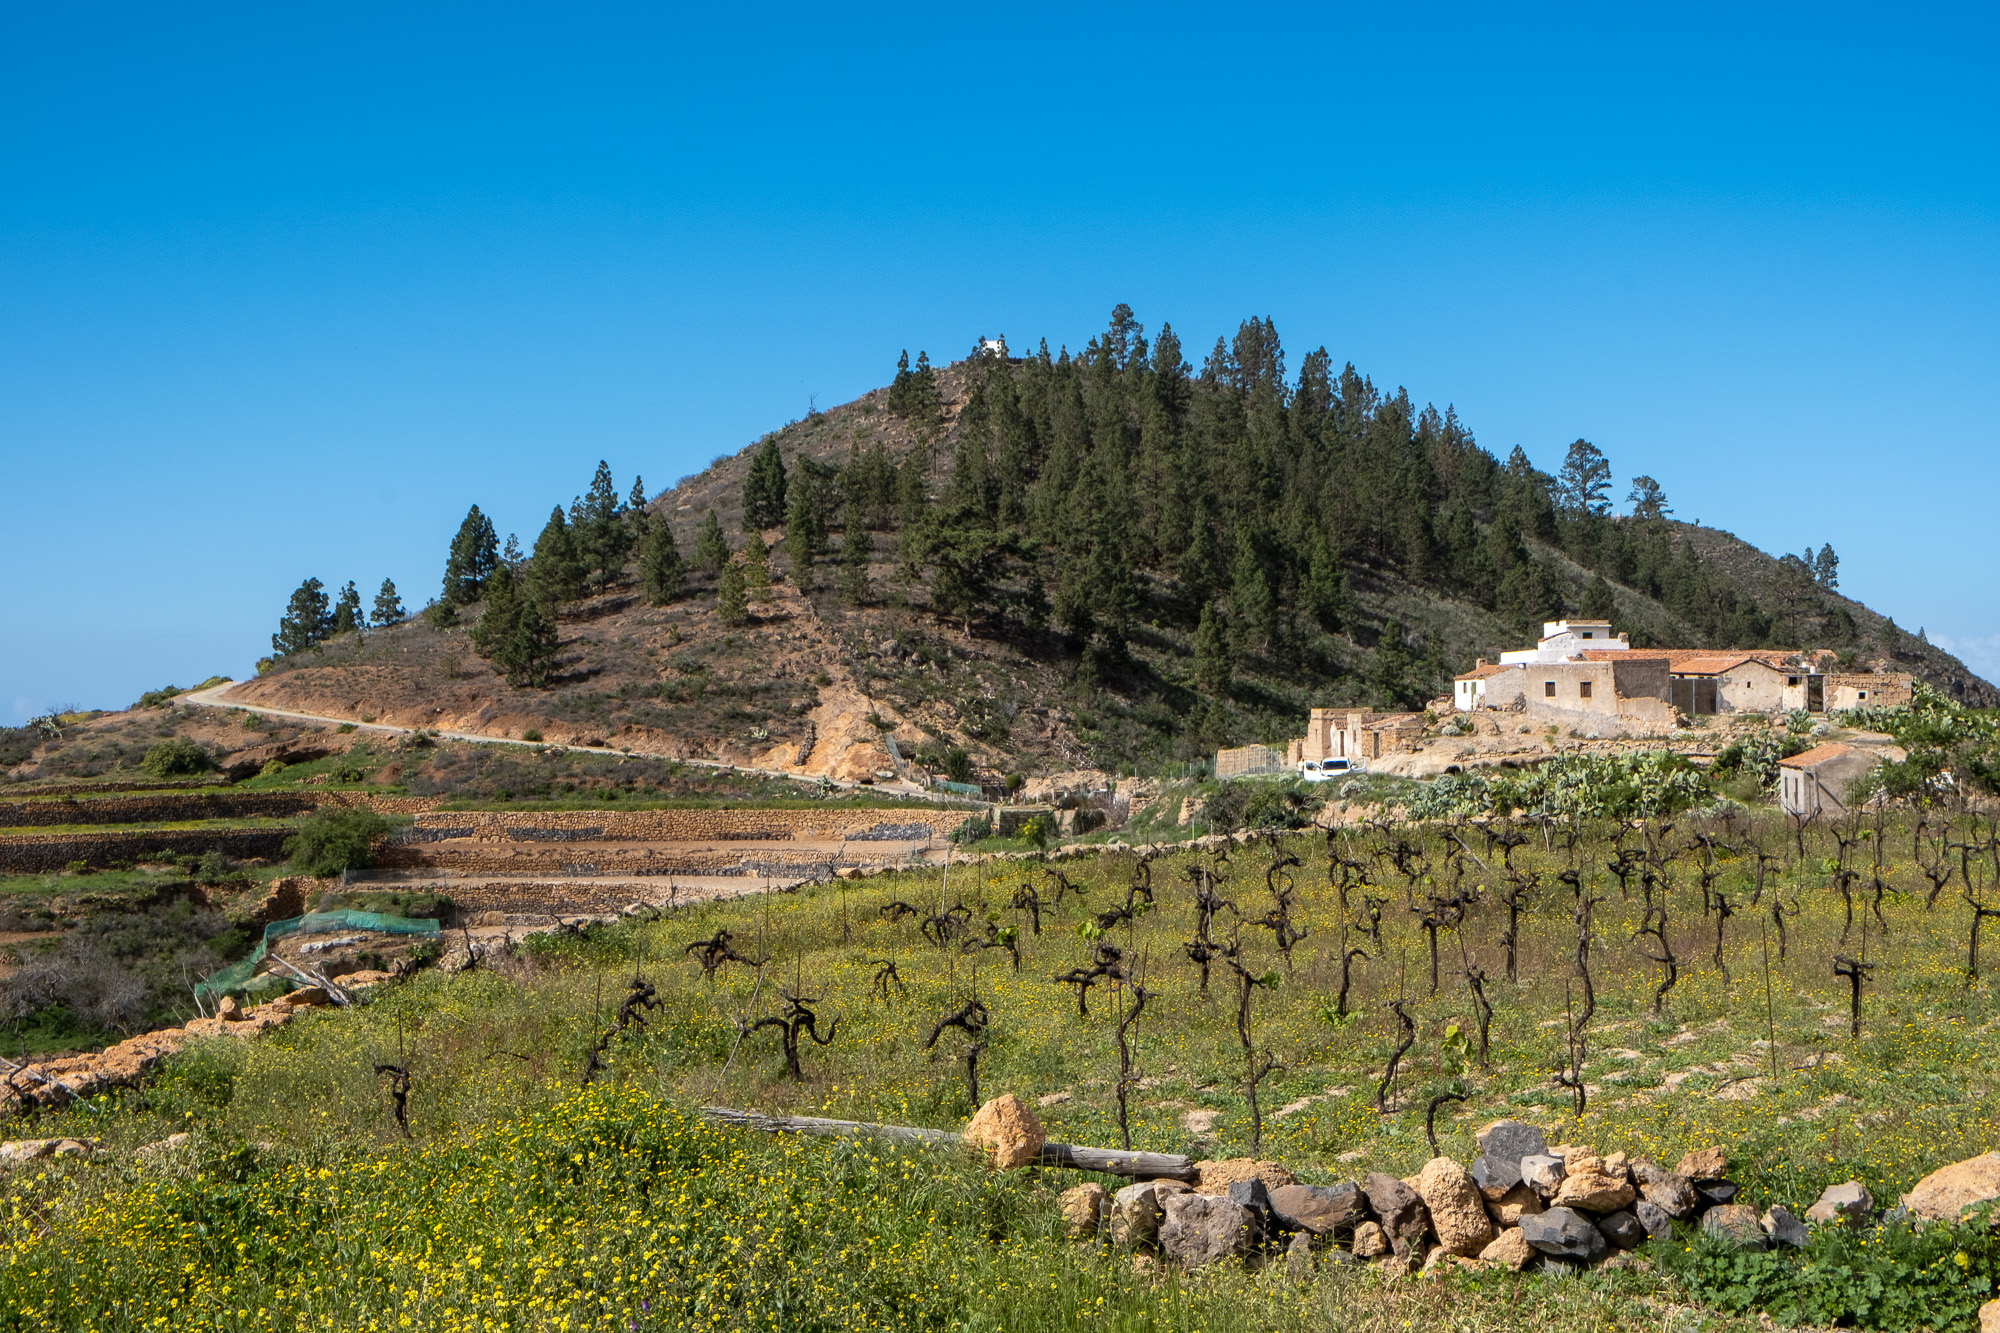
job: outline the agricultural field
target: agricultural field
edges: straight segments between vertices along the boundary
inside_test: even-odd
[[[995,1174],[950,1153],[724,1129],[701,1118],[706,1105],[955,1129],[985,1097],[1012,1091],[1038,1111],[1052,1141],[1281,1162],[1306,1182],[1414,1172],[1436,1152],[1469,1161],[1476,1127],[1505,1115],[1543,1125],[1551,1139],[1664,1161],[1720,1145],[1748,1203],[1805,1209],[1825,1185],[1857,1178],[1886,1206],[1932,1169],[1995,1147],[2000,849],[1982,817],[1901,814],[1828,827],[1736,814],[1633,822],[1375,824],[1157,854],[987,861],[832,883],[532,940],[517,957],[453,976],[423,973],[358,1009],[317,1013],[250,1043],[220,1037],[188,1047],[143,1090],[44,1115],[32,1133],[96,1137],[99,1155],[37,1162],[7,1176],[0,1328],[705,1328],[1132,1329],[1756,1327],[1762,1310],[1786,1324],[1966,1328],[2000,1272],[2000,1241],[1971,1226],[1817,1234],[1806,1250],[1737,1256],[1692,1233],[1645,1245],[1635,1266],[1565,1277],[1486,1272],[1392,1279],[1366,1265],[1173,1272],[1065,1235],[1055,1195],[1084,1177],[1048,1168]]]

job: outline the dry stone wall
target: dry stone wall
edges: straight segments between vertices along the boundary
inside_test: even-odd
[[[59,825],[157,823],[202,820],[286,817],[310,812],[323,802],[320,796],[303,792],[237,792],[217,791],[212,793],[155,795],[125,798],[65,799],[0,803],[0,828]]]
[[[419,835],[428,830],[468,829],[472,832],[453,835],[500,843],[562,840],[553,835],[588,832],[582,840],[628,842],[793,841],[906,841],[945,836],[966,820],[967,811],[924,808],[796,810],[703,808],[697,809],[559,811],[555,812],[439,812],[418,814],[414,826]]]
[[[104,868],[116,862],[132,863],[167,855],[198,855],[214,849],[234,858],[278,858],[290,828],[268,829],[169,830],[145,832],[14,837],[0,840],[0,874],[35,874],[59,871],[79,860],[94,868]]]

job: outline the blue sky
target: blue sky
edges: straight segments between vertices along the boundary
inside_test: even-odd
[[[124,706],[145,688],[250,671],[299,579],[396,581],[413,606],[435,593],[447,538],[473,500],[525,540],[609,458],[623,490],[637,470],[655,490],[781,423],[884,382],[901,348],[957,357],[982,333],[1079,346],[1126,300],[1151,331],[1169,319],[1195,356],[1247,315],[1272,316],[1296,363],[1312,346],[1459,413],[1495,453],[1519,444],[1550,469],[1579,435],[1604,448],[1619,477],[1657,476],[1680,512],[1779,552],[1830,541],[1842,555],[1843,588],[2000,676],[2000,608],[1987,575],[2000,401],[1994,19],[1976,9],[1682,8],[1608,16],[1598,7],[1132,8],[685,9],[603,6],[551,9],[333,6],[6,6],[0,15],[0,670],[0,721],[59,705]]]

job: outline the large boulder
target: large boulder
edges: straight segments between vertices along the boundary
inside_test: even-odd
[[[1416,1189],[1429,1215],[1432,1227],[1440,1244],[1451,1253],[1464,1257],[1476,1257],[1494,1239],[1495,1229],[1487,1214],[1481,1194],[1471,1174],[1451,1158],[1437,1157],[1427,1163],[1417,1177]]]
[[[1854,1228],[1865,1227],[1871,1218],[1874,1208],[1874,1200],[1869,1190],[1857,1180],[1828,1187],[1807,1211],[1805,1217],[1806,1222],[1823,1225],[1837,1223]]]
[[[1645,1229],[1649,1237],[1657,1239],[1671,1237],[1673,1217],[1663,1209],[1644,1198],[1634,1205],[1633,1214],[1636,1219]]]
[[[1188,1269],[1250,1254],[1260,1243],[1259,1227],[1251,1211],[1225,1197],[1199,1193],[1174,1195],[1166,1200],[1165,1216],[1157,1234],[1162,1253]]]
[[[1980,1333],[2000,1333],[2000,1299],[1985,1302],[1979,1309],[1978,1314]]]
[[[1283,1224],[1289,1228],[1340,1241],[1350,1240],[1355,1227],[1367,1218],[1367,1204],[1358,1186],[1349,1180],[1329,1186],[1296,1184],[1282,1185],[1269,1191],[1271,1205]]]
[[[1767,1248],[1768,1236],[1755,1209],[1748,1206],[1731,1203],[1712,1207],[1702,1216],[1702,1230],[1714,1238],[1726,1241],[1740,1248],[1759,1250]]]
[[[1262,1180],[1251,1179],[1232,1183],[1227,1196],[1233,1202],[1247,1210],[1255,1220],[1259,1244],[1268,1245],[1276,1243],[1282,1231],[1287,1230],[1273,1208],[1269,1191]]]
[[[1472,1164],[1472,1175],[1478,1187],[1488,1199],[1496,1199],[1521,1182],[1520,1162],[1524,1157],[1546,1155],[1549,1148],[1542,1130],[1522,1122],[1508,1119],[1494,1122],[1477,1131],[1475,1136],[1479,1151]]]
[[[1604,1235],[1590,1219],[1570,1208],[1558,1206],[1541,1213],[1524,1218],[1519,1229],[1525,1241],[1542,1255],[1575,1262],[1593,1262],[1608,1253],[1609,1244]]]
[[[1361,1187],[1375,1216],[1386,1233],[1399,1260],[1422,1254],[1429,1225],[1429,1220],[1421,1197],[1410,1185],[1385,1173],[1371,1172],[1361,1181]]]
[[[1004,1094],[985,1103],[974,1116],[961,1135],[966,1144],[982,1151],[994,1169],[1004,1170],[1035,1164],[1046,1141],[1043,1127],[1030,1109],[1015,1094]]]
[[[1108,1195],[1102,1185],[1093,1182],[1079,1185],[1063,1192],[1058,1199],[1058,1207],[1064,1219],[1068,1234],[1074,1239],[1088,1239],[1097,1235],[1101,1216],[1105,1209]]]
[[[1197,1175],[1196,1192],[1212,1195],[1228,1195],[1231,1184],[1253,1179],[1262,1181],[1268,1190],[1295,1183],[1295,1178],[1286,1168],[1275,1162],[1245,1158],[1202,1161],[1194,1164]]]
[[[1972,1206],[2000,1197],[2000,1153],[1989,1153],[1943,1167],[1923,1178],[1902,1200],[1902,1207],[1922,1219],[1937,1221],[1956,1220]]]

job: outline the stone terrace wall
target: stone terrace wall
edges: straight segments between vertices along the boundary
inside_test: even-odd
[[[0,874],[33,874],[60,871],[76,860],[101,869],[115,862],[136,862],[167,854],[200,854],[214,849],[236,858],[276,858],[282,855],[282,846],[291,829],[263,829],[174,830],[137,833],[110,832],[72,835],[29,836],[0,839]]]
[[[62,799],[22,802],[0,802],[0,827],[88,824],[106,825],[224,819],[283,817],[310,812],[322,803],[321,795],[302,792],[220,792],[95,799]]]
[[[512,846],[451,844],[390,845],[378,853],[374,866],[386,870],[424,870],[458,876],[579,876],[650,876],[711,874],[748,874],[795,875],[823,871],[826,867],[901,863],[909,844],[854,842],[841,854],[802,848],[792,850],[764,845],[743,852],[724,847],[621,845],[516,844]]]
[[[934,808],[790,810],[736,809],[597,810],[546,812],[438,812],[417,814],[416,832],[454,830],[451,836],[503,843],[558,842],[572,840],[631,842],[922,840],[928,835],[942,837],[964,822],[969,812]]]

